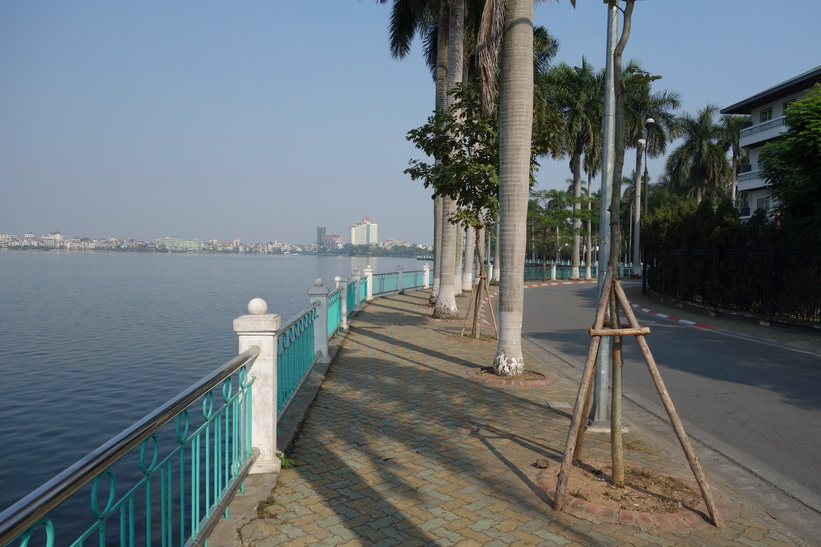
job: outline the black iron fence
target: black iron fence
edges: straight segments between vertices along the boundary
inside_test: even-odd
[[[705,306],[795,322],[806,322],[817,324],[821,321],[821,247],[750,247],[721,249],[690,249],[662,252],[647,257],[647,285],[653,291],[679,300],[697,303]]]

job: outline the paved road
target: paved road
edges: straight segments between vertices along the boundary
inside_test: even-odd
[[[813,499],[821,493],[821,354],[782,347],[773,342],[773,327],[759,327],[761,335],[745,324],[743,333],[730,327],[710,330],[684,325],[637,311],[639,323],[652,329],[648,342],[679,414],[691,428],[707,434],[707,439],[746,455],[746,465],[776,481],[786,477],[807,489]],[[524,334],[537,344],[548,345],[582,368],[590,341],[585,329],[592,324],[597,298],[596,285],[586,284],[530,288],[525,293]],[[633,394],[661,407],[658,396],[636,344],[626,339],[624,381],[627,395]],[[709,323],[711,319],[702,317],[700,321]]]

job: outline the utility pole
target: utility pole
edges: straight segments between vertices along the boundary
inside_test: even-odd
[[[604,279],[608,266],[612,239],[610,232],[610,206],[615,164],[615,76],[613,66],[613,61],[618,29],[618,8],[615,2],[608,6],[604,110],[603,147],[600,204],[600,239],[598,255],[598,271],[597,282],[600,298],[604,287]],[[610,432],[610,391],[609,387],[612,367],[612,338],[605,335],[602,339],[596,367],[593,412],[593,427],[589,430],[596,431]]]

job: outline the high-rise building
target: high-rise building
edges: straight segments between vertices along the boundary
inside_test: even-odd
[[[326,247],[326,226],[317,226],[316,231],[316,243],[317,247],[322,248]]]
[[[364,217],[362,221],[350,227],[350,240],[352,245],[376,245],[378,241],[378,235],[377,233],[378,225],[372,221],[370,217]]]

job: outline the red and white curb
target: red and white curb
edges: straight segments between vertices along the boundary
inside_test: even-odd
[[[707,324],[684,319],[658,312],[652,310],[630,302],[631,307],[635,310],[684,325],[707,329],[714,329],[712,325]],[[596,280],[570,281],[548,282],[524,285],[524,288],[544,287],[551,286],[564,285],[585,284],[596,283]],[[483,323],[488,326],[492,326],[486,314],[486,304],[494,297],[498,295],[499,291],[497,290],[488,297],[483,300],[480,312],[480,317]]]

